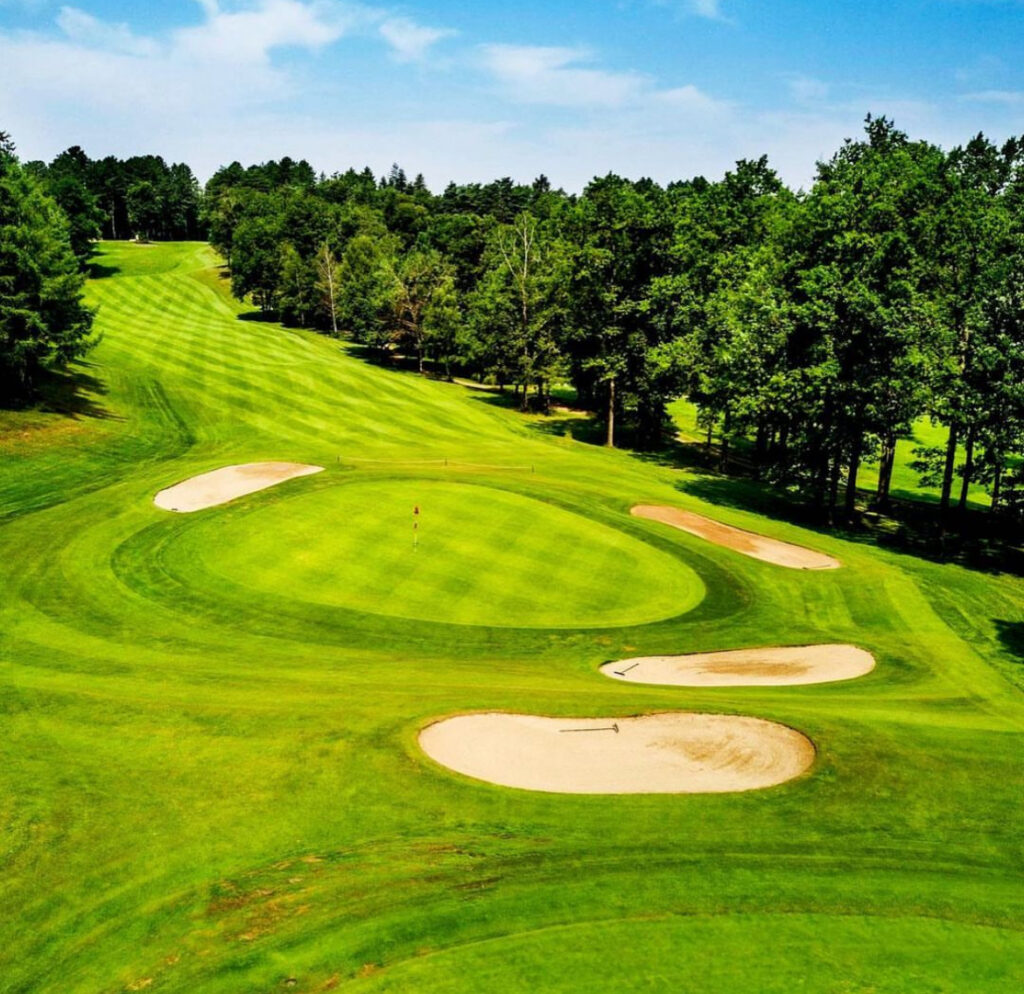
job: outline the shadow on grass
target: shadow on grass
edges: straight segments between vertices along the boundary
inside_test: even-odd
[[[682,492],[718,506],[751,512],[795,524],[823,533],[840,534],[845,538],[857,538],[856,533],[828,526],[822,519],[822,512],[810,505],[782,493],[766,484],[751,480],[715,475],[707,471],[698,472],[677,482],[676,487]]]
[[[121,268],[117,266],[107,265],[97,262],[90,262],[88,265],[88,278],[94,280],[106,279],[114,276],[121,272]]]
[[[605,426],[592,416],[562,415],[556,412],[544,417],[537,418],[529,424],[530,430],[547,437],[570,437],[576,441],[595,446],[601,446],[605,440]]]
[[[237,319],[240,321],[262,323],[278,323],[280,319],[276,311],[268,311],[254,310],[238,314]]]
[[[716,475],[704,471],[677,481],[676,487],[682,492],[718,506],[752,512],[855,543],[877,546],[939,564],[952,563],[980,572],[1024,575],[1024,554],[1018,546],[1019,534],[1010,532],[1004,522],[994,521],[987,512],[973,510],[954,518],[951,527],[943,534],[933,505],[914,501],[894,502],[890,515],[883,515],[860,504],[869,494],[859,495],[859,509],[849,525],[828,526],[820,509],[770,485],[749,479]]]
[[[8,410],[31,411],[56,414],[72,420],[92,419],[101,420],[120,420],[120,416],[113,414],[95,398],[105,396],[108,389],[103,382],[86,370],[95,368],[93,364],[80,360],[71,368],[63,370],[46,370],[36,385],[34,394],[19,404],[0,405]]]
[[[1016,658],[1024,666],[1024,622],[1008,621],[996,619],[995,623],[998,637],[1003,647]]]

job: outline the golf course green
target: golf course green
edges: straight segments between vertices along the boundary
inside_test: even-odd
[[[374,613],[469,624],[569,627],[621,625],[651,621],[682,613],[700,601],[704,588],[695,572],[670,556],[616,530],[542,502],[494,488],[413,479],[336,486],[258,508],[227,523],[215,518],[190,533],[197,554],[216,576],[272,594],[287,591],[290,597]]]
[[[376,365],[341,341],[265,321],[231,298],[221,262],[204,243],[103,244],[87,292],[103,339],[74,370],[79,391],[51,410],[0,413],[0,901],[0,993],[309,992],[806,992],[810,994],[1009,994],[1024,989],[1024,858],[1020,834],[1024,743],[1024,580],[933,562],[697,499],[694,474],[666,462],[576,441],[556,417],[520,414],[499,395]],[[478,712],[614,721],[670,711],[747,716],[787,726],[814,743],[810,768],[776,787],[722,793],[572,794],[500,786],[449,771],[420,750],[419,734],[434,722]],[[610,660],[827,642],[870,651],[877,666],[861,678],[803,686],[675,686],[607,679],[599,668]],[[787,570],[629,513],[638,504],[674,507],[837,558],[842,570]],[[325,470],[186,515],[157,508],[153,496],[175,483],[224,467],[264,461],[302,463]]]

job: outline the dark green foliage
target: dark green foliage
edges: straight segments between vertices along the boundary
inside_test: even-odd
[[[84,280],[71,244],[67,218],[39,181],[19,166],[8,141],[0,141],[0,407],[29,396],[46,362],[62,364],[85,353],[93,315],[82,303],[81,294]]]
[[[945,459],[930,452],[920,468],[941,486],[946,507],[959,474],[961,506],[972,483],[988,487],[996,507],[1015,502],[1018,484],[1012,477],[1024,442],[1020,402],[1020,284],[1024,270],[1022,144],[1013,140],[999,150],[982,136],[948,153],[926,142],[912,140],[885,118],[867,118],[865,134],[822,163],[810,192],[796,194],[786,188],[765,158],[741,161],[717,183],[700,178],[667,186],[610,175],[593,181],[578,198],[552,189],[545,176],[526,186],[505,178],[488,184],[450,185],[438,197],[396,165],[379,181],[366,169],[317,179],[307,165],[287,159],[246,168],[235,162],[210,179],[203,202],[212,242],[230,260],[235,290],[288,323],[344,333],[382,353],[405,353],[450,375],[455,370],[515,388],[523,403],[545,408],[552,378],[569,378],[579,405],[605,421],[609,445],[621,428],[632,445],[657,449],[668,438],[667,404],[684,394],[694,402],[723,469],[741,449],[755,474],[806,494],[831,518],[854,514],[860,466],[878,461],[878,505],[887,508],[897,442],[925,413],[949,430]],[[324,245],[338,266],[334,307],[325,307],[316,257]],[[428,302],[436,291],[445,301],[437,327],[428,331]],[[965,448],[966,460],[958,472],[953,456]]]

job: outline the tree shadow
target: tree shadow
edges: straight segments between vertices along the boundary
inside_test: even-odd
[[[96,368],[93,364],[79,359],[70,368],[45,370],[36,383],[34,393],[21,403],[15,402],[9,405],[0,405],[6,409],[56,414],[71,420],[93,419],[98,420],[122,420],[96,399],[108,393],[106,384],[87,370]]]
[[[113,265],[107,265],[97,262],[88,262],[88,278],[92,280],[97,280],[109,278],[114,276],[121,272],[121,267]]]
[[[676,487],[682,492],[716,505],[763,515],[824,533],[838,533],[838,529],[829,527],[822,519],[820,510],[791,496],[783,494],[766,484],[756,481],[713,474],[706,470],[676,482]],[[844,530],[843,537],[849,537]]]
[[[1005,650],[1014,656],[1024,665],[1024,622],[995,619],[995,623],[998,638]]]
[[[594,417],[566,416],[555,412],[546,416],[537,418],[528,423],[529,430],[548,437],[571,438],[575,441],[590,445],[599,446],[603,445],[606,437],[604,425]]]
[[[1024,575],[1024,552],[998,523],[993,523],[985,512],[971,511],[956,520],[956,526],[942,532],[933,507],[912,502],[895,502],[888,516],[860,507],[849,524],[830,525],[824,518],[823,511],[809,502],[760,481],[712,474],[706,471],[678,481],[675,486],[682,492],[715,505],[759,514],[848,541],[879,547],[939,564],[954,563],[980,573]]]
[[[239,321],[261,323],[279,323],[279,317],[277,313],[273,311],[252,310],[238,314],[237,318]]]

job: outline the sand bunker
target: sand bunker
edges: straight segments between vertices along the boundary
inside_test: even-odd
[[[684,655],[637,657],[604,664],[600,669],[603,674],[617,680],[633,683],[684,686],[755,686],[816,684],[854,679],[871,671],[875,665],[874,657],[868,652],[853,645],[837,644],[745,649]]]
[[[314,474],[323,471],[323,467],[285,462],[261,462],[226,467],[191,478],[159,492],[154,499],[156,506],[169,511],[192,512],[226,503],[239,497],[265,489],[290,479]]]
[[[815,749],[808,737],[784,725],[752,717],[679,712],[615,719],[570,719],[490,712],[453,717],[428,726],[419,735],[420,746],[435,761],[466,776],[505,786],[548,792],[582,794],[657,793],[714,793],[753,790],[782,783],[804,773],[814,761]]]
[[[667,506],[637,505],[630,510],[632,515],[667,524],[729,549],[772,564],[803,570],[822,570],[839,568],[842,564],[833,557],[798,546],[733,527],[698,514]]]

